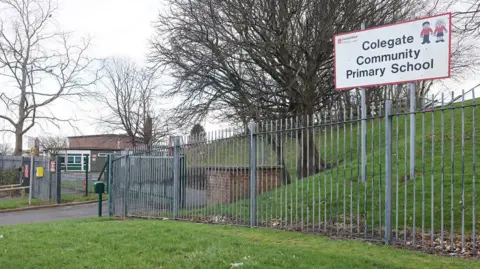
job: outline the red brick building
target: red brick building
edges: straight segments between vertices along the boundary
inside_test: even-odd
[[[73,136],[67,138],[67,148],[60,152],[62,168],[68,171],[84,171],[87,167],[86,162],[88,158],[88,170],[94,172],[98,172],[102,170],[106,162],[108,154],[116,152],[133,147],[132,139],[128,135],[108,134],[101,135]],[[136,145],[141,145],[141,142],[138,138]]]
[[[77,136],[68,137],[68,149],[100,149],[119,150],[133,147],[132,139],[128,135],[107,134],[102,135]]]

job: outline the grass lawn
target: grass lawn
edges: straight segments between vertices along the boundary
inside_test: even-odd
[[[84,192],[83,181],[85,180],[81,179],[77,179],[79,180],[74,180],[70,181],[66,180],[62,180],[61,184],[62,188],[66,188]],[[88,188],[89,192],[94,192],[94,183],[98,181],[89,180],[88,184]]]
[[[22,198],[24,199],[6,200],[0,200],[0,210],[6,209],[10,209],[27,207],[29,206],[28,202],[28,198]],[[97,194],[89,194],[89,196],[77,195],[70,194],[68,195],[62,195],[61,199],[62,203],[79,202],[88,201],[95,201],[99,198]],[[51,204],[51,202],[39,200],[40,199],[32,199],[32,206]],[[108,195],[104,195],[105,199]]]
[[[144,269],[191,268],[231,268],[233,263],[244,263],[237,268],[383,268],[478,268],[478,261],[433,256],[354,241],[333,241],[324,237],[262,229],[254,229],[226,226],[218,226],[181,222],[150,220],[122,220],[92,219],[0,227],[0,233],[3,237],[0,241],[0,264],[2,269],[33,268],[140,268]]]

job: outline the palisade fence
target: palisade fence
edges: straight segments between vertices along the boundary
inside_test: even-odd
[[[477,211],[476,163],[478,146],[476,116],[480,108],[474,99],[444,106],[446,97],[442,96],[439,106],[411,113],[405,112],[406,102],[392,103],[388,101],[365,119],[360,118],[359,108],[331,109],[314,117],[292,118],[275,121],[251,123],[250,130],[227,130],[171,139],[171,143],[137,148],[109,157],[110,182],[109,209],[111,215],[126,217],[171,218],[201,222],[268,227],[279,229],[325,234],[334,237],[358,238],[421,249],[451,252],[461,255],[476,255],[479,246],[475,231],[480,228]],[[361,154],[361,121],[367,124],[367,148],[366,177],[362,179]],[[414,118],[416,127],[414,173],[410,174],[410,122]]]
[[[56,193],[56,181],[50,170],[50,159],[45,157],[33,157],[33,161],[31,157],[13,156],[0,156],[0,198],[13,198],[21,196],[24,193],[28,193],[30,184],[29,179],[33,180],[32,185],[32,197],[45,201],[55,201]],[[36,170],[41,167],[43,170],[43,175],[37,176]],[[28,172],[24,170],[28,168]]]

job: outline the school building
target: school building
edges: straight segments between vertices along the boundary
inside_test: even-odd
[[[131,138],[127,135],[109,134],[105,134],[101,135],[77,136],[67,137],[67,148],[59,152],[62,170],[71,171],[84,171],[87,169],[91,172],[100,172],[106,164],[108,154],[115,153],[127,148],[131,148],[132,146]],[[88,168],[87,165],[87,158],[88,160]]]

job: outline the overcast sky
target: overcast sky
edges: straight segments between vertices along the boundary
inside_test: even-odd
[[[152,34],[152,23],[163,6],[161,0],[59,0],[59,8],[54,16],[61,29],[65,31],[73,31],[76,36],[92,36],[92,44],[88,52],[89,56],[101,58],[112,56],[130,57],[139,64],[143,64],[148,44],[148,39]],[[75,103],[58,100],[49,109],[65,118],[75,117],[80,120],[75,123],[79,130],[74,129],[63,123],[61,130],[55,129],[35,128],[26,136],[34,136],[43,135],[45,130],[49,133],[65,136],[70,135],[85,135],[102,133],[101,128],[94,120],[102,108],[92,103]],[[13,136],[3,138],[13,144]]]
[[[152,24],[159,12],[163,7],[162,0],[68,0],[59,0],[58,21],[63,29],[74,31],[77,36],[91,36],[92,44],[88,54],[92,57],[104,58],[112,56],[128,57],[140,64],[144,63],[145,55],[148,50],[148,39],[153,35]],[[61,131],[61,135],[78,135],[97,134],[102,131],[94,119],[103,109],[95,104],[80,104],[79,108],[72,111],[72,105],[65,101],[60,103],[58,108],[63,108],[74,116],[79,119],[80,130],[71,129],[67,126]]]
[[[134,60],[141,65],[148,50],[148,38],[153,35],[152,24],[159,11],[165,8],[161,0],[59,0],[59,11],[54,15],[62,30],[74,32],[76,36],[92,36],[93,42],[89,52],[89,56],[102,58],[113,56],[126,56]],[[75,103],[59,100],[50,109],[55,113],[68,117],[74,116],[80,120],[76,124],[79,130],[73,129],[67,125],[62,125],[61,130],[53,129],[46,130],[50,133],[64,136],[97,134],[102,132],[101,126],[97,125],[94,119],[101,111],[101,107],[91,103]],[[477,79],[471,76],[471,79],[456,83],[445,81],[450,88],[455,89],[457,93],[461,93],[461,89],[467,89],[477,84]],[[37,136],[45,134],[43,129],[38,127],[33,130],[26,136]],[[219,127],[215,125],[208,124],[206,130],[210,131]],[[4,137],[9,143],[13,144],[13,137]],[[480,97],[480,88],[476,95]]]

